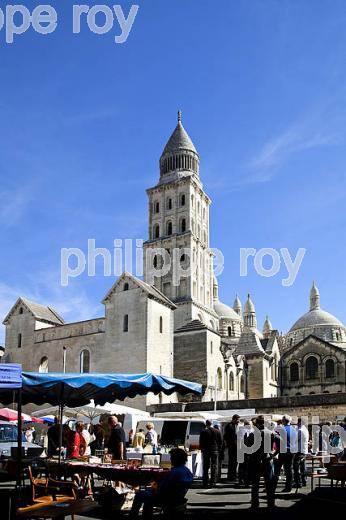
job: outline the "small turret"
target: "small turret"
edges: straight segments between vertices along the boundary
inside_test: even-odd
[[[263,334],[265,338],[268,338],[273,329],[272,325],[267,315],[263,326]]]
[[[250,297],[250,294],[248,294],[248,298],[245,304],[244,309],[244,326],[246,327],[255,328],[257,327],[257,323],[255,307]]]
[[[236,294],[236,295],[233,306],[234,311],[240,316],[241,316],[242,311],[242,307],[241,302],[238,296],[238,294]]]

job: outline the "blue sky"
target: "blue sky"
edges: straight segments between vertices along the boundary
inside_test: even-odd
[[[320,288],[322,306],[346,323],[345,256],[346,157],[345,153],[346,89],[346,9],[344,0],[139,0],[140,8],[126,44],[114,44],[117,27],[102,37],[91,33],[84,24],[80,35],[72,35],[72,1],[52,2],[59,15],[57,31],[46,37],[29,31],[7,45],[0,30],[0,176],[1,273],[0,286],[0,311],[3,317],[20,294],[53,307],[69,321],[104,315],[100,301],[114,280],[103,276],[101,267],[94,278],[82,275],[65,288],[60,286],[60,248],[77,246],[85,250],[88,238],[95,238],[98,246],[111,248],[115,238],[147,238],[147,203],[145,189],[158,181],[158,158],[176,122],[176,109],[183,110],[183,121],[201,156],[201,179],[213,202],[211,213],[211,245],[224,251],[225,269],[219,279],[221,300],[231,304],[237,291],[243,302],[249,290],[255,303],[260,326],[268,313],[275,328],[285,331],[308,307],[308,295],[313,278]],[[247,277],[239,276],[239,248],[288,248],[293,257],[301,246],[308,249],[294,285],[283,288],[284,268],[273,278],[259,277],[251,266]],[[119,2],[127,13],[131,2]],[[26,1],[30,9],[38,3]]]

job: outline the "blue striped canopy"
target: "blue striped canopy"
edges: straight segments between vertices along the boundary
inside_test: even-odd
[[[131,374],[112,373],[108,374],[90,373],[38,373],[22,372],[22,404],[34,403],[38,405],[49,403],[54,406],[60,404],[66,406],[73,407],[85,405],[93,399],[96,404],[103,405],[107,402],[112,402],[116,400],[123,400],[128,397],[132,398],[136,396],[145,395],[151,392],[155,394],[163,393],[169,395],[175,392],[184,395],[191,393],[199,395],[203,393],[201,384],[150,373]],[[0,401],[6,404],[13,401],[13,393],[2,389],[0,393]]]

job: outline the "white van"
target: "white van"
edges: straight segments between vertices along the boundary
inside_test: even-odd
[[[201,431],[205,428],[205,421],[202,419],[176,419],[154,418],[138,421],[136,430],[143,429],[145,434],[147,432],[146,425],[149,422],[153,423],[159,439],[159,444],[169,446],[184,446],[187,450],[199,449],[199,439]]]
[[[18,430],[17,425],[4,421],[0,421],[0,457],[9,457],[11,454],[11,448],[18,448]],[[22,436],[22,446],[24,449],[26,454],[28,449],[35,448],[39,453],[40,449],[43,451],[43,447],[33,443],[27,442],[23,433]]]

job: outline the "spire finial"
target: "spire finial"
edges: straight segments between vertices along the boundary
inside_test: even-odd
[[[178,123],[181,122],[182,118],[182,114],[181,110],[178,110]]]
[[[315,283],[315,281],[313,281],[313,284],[310,293],[310,311],[315,310],[319,310],[320,308],[320,296],[319,291]]]

